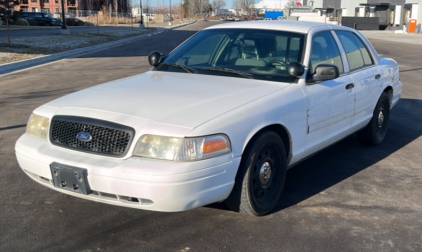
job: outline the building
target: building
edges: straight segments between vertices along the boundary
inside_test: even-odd
[[[272,10],[276,10],[280,11],[284,9],[286,4],[289,2],[285,0],[280,1],[278,0],[262,0],[260,1],[254,5],[256,9],[261,10],[261,9],[268,10],[268,9]]]
[[[343,17],[375,17],[379,18],[379,29],[391,29],[389,30],[402,29],[406,25],[407,25],[410,19],[416,19],[419,24],[422,22],[422,0],[344,0],[303,0],[303,5],[312,6],[313,10],[320,14],[318,15],[330,17],[339,20],[340,24]]]
[[[30,12],[41,12],[54,14],[55,13],[61,13],[61,0],[20,0],[18,5],[16,9],[16,11]],[[68,12],[70,11],[77,10],[78,8],[78,1],[74,0],[68,0],[66,1],[65,2],[65,7]]]
[[[114,1],[98,0],[65,0],[65,9],[66,13],[71,13],[71,14],[84,16],[91,12],[98,11],[102,11],[103,9],[114,10]],[[41,12],[54,14],[55,13],[62,13],[61,0],[19,0],[19,5],[15,9],[16,11],[33,12]],[[128,12],[128,0],[120,0],[117,2],[118,8],[118,12]],[[109,6],[106,6],[108,2]]]

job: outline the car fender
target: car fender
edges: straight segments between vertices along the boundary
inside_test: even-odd
[[[205,135],[222,133],[227,135],[230,139],[232,147],[232,153],[233,157],[238,157],[242,155],[247,145],[254,136],[263,129],[276,125],[284,128],[287,133],[289,141],[289,161],[293,162],[296,154],[303,152],[307,128],[306,102],[302,91],[299,85],[295,84],[290,84],[292,85],[259,99],[227,112],[203,124],[196,127],[186,135],[192,137]],[[242,124],[242,127],[237,126]]]
[[[393,93],[389,94],[390,101],[393,105],[397,102],[401,95],[402,85],[400,81],[400,76],[399,67],[398,63],[394,60],[390,58],[386,58],[380,57],[380,72],[381,76],[380,91],[377,97],[380,97],[385,90],[391,89]]]

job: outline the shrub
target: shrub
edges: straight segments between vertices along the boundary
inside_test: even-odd
[[[38,24],[38,22],[34,19],[29,19],[28,22],[30,26],[37,26]]]
[[[90,22],[85,22],[84,21],[83,26],[95,26],[95,24]]]
[[[18,19],[15,23],[15,25],[28,26],[29,26],[29,25],[28,21],[22,18]]]

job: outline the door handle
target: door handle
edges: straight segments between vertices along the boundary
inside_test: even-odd
[[[346,85],[346,90],[348,90],[354,88],[354,84],[352,83]]]
[[[376,80],[380,79],[381,77],[380,73],[379,75],[378,73],[375,77]]]

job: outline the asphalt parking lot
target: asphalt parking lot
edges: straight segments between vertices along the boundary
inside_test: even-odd
[[[401,80],[404,84],[402,99],[392,111],[389,131],[383,144],[375,147],[360,144],[353,135],[323,151],[288,171],[284,193],[275,211],[267,216],[259,218],[253,218],[229,211],[222,202],[189,211],[177,213],[165,213],[144,211],[91,202],[62,194],[44,187],[34,182],[20,170],[14,154],[14,143],[24,131],[27,120],[32,110],[46,102],[72,92],[109,81],[141,73],[151,69],[146,56],[153,50],[168,52],[197,31],[215,22],[198,22],[191,25],[159,34],[128,44],[81,57],[59,61],[0,77],[0,161],[1,166],[0,187],[0,251],[422,251],[422,82],[421,49],[420,44],[412,43],[413,36],[400,35],[390,42],[387,35],[379,39],[376,33],[368,35],[373,45],[382,56],[394,58],[400,64]]]

